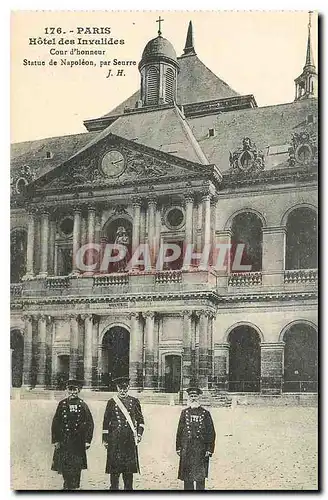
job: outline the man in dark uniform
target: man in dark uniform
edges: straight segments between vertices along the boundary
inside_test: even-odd
[[[93,437],[94,423],[91,413],[87,405],[78,395],[82,387],[82,383],[76,380],[69,380],[66,385],[68,392],[68,397],[59,402],[52,424],[52,442],[55,447],[51,469],[63,475],[64,483],[63,490],[75,490],[80,487],[81,469],[87,469],[87,462],[86,451],[90,446]]]
[[[138,399],[128,395],[129,385],[129,379],[125,377],[114,379],[117,387],[118,395],[108,401],[105,412],[103,422],[103,443],[107,451],[106,473],[110,473],[110,490],[119,490],[119,477],[122,472],[125,490],[133,490],[133,473],[140,472],[139,465],[137,445],[141,440],[144,429],[144,420],[141,409],[140,403]]]
[[[184,490],[205,490],[205,480],[208,476],[209,460],[214,451],[215,443],[215,431],[212,419],[209,411],[205,410],[198,402],[199,396],[202,392],[198,387],[190,387],[187,391],[189,398],[189,404],[187,408],[182,410],[178,426],[176,438],[176,450],[180,458],[178,478],[184,481]],[[194,489],[194,481],[197,485]]]

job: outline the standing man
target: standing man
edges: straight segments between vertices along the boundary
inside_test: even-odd
[[[69,380],[66,385],[68,393],[68,397],[59,402],[52,424],[52,442],[55,447],[51,469],[63,475],[64,483],[63,490],[76,490],[80,488],[81,469],[87,469],[87,462],[86,451],[90,446],[93,437],[94,423],[91,413],[87,405],[78,395],[82,387],[82,383],[76,380]]]
[[[203,408],[199,403],[199,396],[203,392],[197,387],[190,387],[187,391],[189,399],[189,403],[187,408],[182,410],[178,426],[176,438],[176,451],[180,458],[178,478],[184,481],[184,490],[205,490],[205,480],[208,476],[209,460],[214,451],[216,434],[210,412]],[[193,486],[196,482],[196,488]]]
[[[119,490],[119,477],[122,472],[124,485],[124,490],[133,490],[133,473],[140,472],[139,465],[137,445],[141,440],[144,429],[144,421],[139,400],[138,399],[128,395],[129,385],[129,378],[125,377],[114,379],[117,388],[118,394],[108,401],[104,415],[103,426],[103,443],[107,451],[106,473],[110,473],[110,490]]]

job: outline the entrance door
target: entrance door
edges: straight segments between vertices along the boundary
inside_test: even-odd
[[[117,326],[112,328],[105,333],[102,343],[102,367],[100,384],[101,384],[103,390],[112,391],[116,389],[116,385],[112,382],[116,378],[124,376],[129,376],[129,333],[125,328]]]
[[[165,392],[175,393],[180,391],[181,383],[181,356],[177,355],[169,355],[165,357]]]
[[[69,355],[59,355],[57,361],[57,383],[58,389],[62,390],[66,388],[66,383],[69,378]]]
[[[235,327],[229,335],[230,350],[229,353],[229,392],[259,392],[260,388],[261,359],[260,340],[258,333],[251,327],[247,325]]]
[[[12,387],[22,387],[23,364],[24,342],[22,334],[19,330],[13,330],[11,333],[10,345],[11,351],[11,383]]]

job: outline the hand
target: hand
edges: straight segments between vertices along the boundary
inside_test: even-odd
[[[139,444],[141,442],[142,436],[141,435],[137,435],[137,443]]]
[[[85,443],[85,447],[87,451],[90,447],[90,443]]]
[[[104,442],[103,444],[106,449],[108,448],[108,443]]]
[[[179,457],[181,453],[181,450],[176,450],[176,451],[178,455]]]
[[[57,442],[55,443],[54,444],[55,450],[59,449],[60,448],[60,444],[61,443]]]
[[[206,459],[207,457],[211,457],[212,455],[213,454],[209,451],[206,451],[205,454]]]

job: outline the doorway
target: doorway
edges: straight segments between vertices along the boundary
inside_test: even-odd
[[[176,393],[180,391],[181,385],[181,355],[166,355],[165,358],[165,392],[172,393]]]

